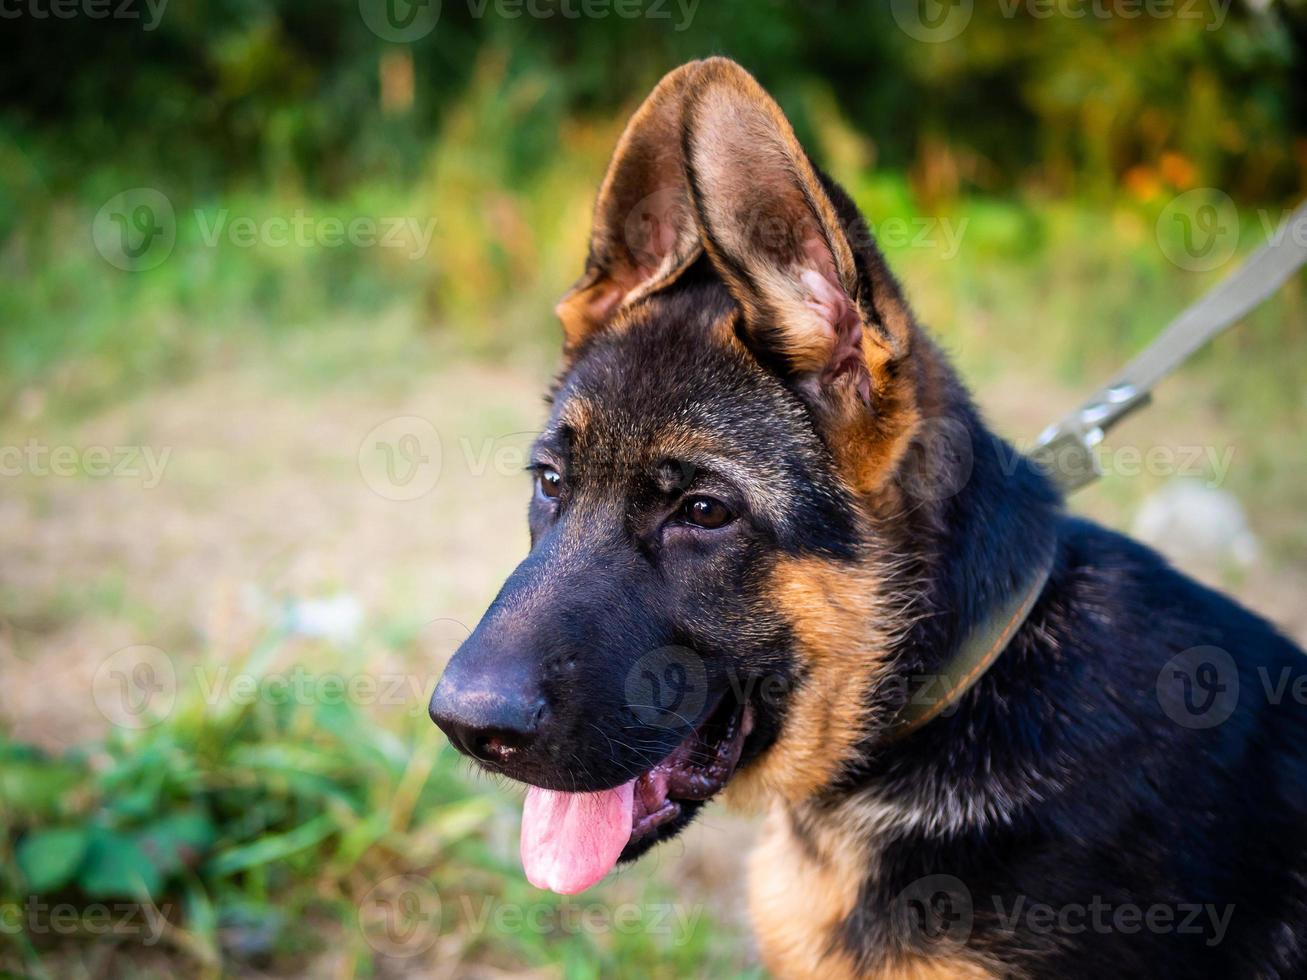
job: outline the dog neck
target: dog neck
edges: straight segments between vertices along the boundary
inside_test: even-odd
[[[938,671],[905,686],[906,702],[885,737],[892,742],[907,738],[936,718],[955,708],[958,702],[984,675],[1006,648],[1026,621],[1041,596],[1051,571],[1054,555],[1051,550],[1025,583],[1004,602],[996,606],[962,638],[954,653]]]
[[[991,813],[990,802],[932,798],[931,786],[943,794],[951,782],[940,763],[956,754],[955,739],[977,735],[976,718],[997,724],[991,713],[975,711],[998,690],[1004,690],[1009,672],[1003,662],[1037,630],[1042,607],[1057,579],[1057,528],[1062,512],[1059,492],[1031,461],[988,429],[962,387],[948,371],[930,417],[943,420],[955,443],[950,456],[959,470],[937,476],[915,500],[908,496],[902,512],[883,533],[892,534],[894,549],[910,558],[889,588],[912,596],[911,626],[886,659],[885,678],[868,707],[867,733],[846,773],[815,801],[820,809],[846,800],[895,796],[902,787],[915,785],[914,819],[930,825],[952,826],[958,813]],[[947,683],[925,691],[911,681],[952,676],[965,658],[978,660],[994,646],[999,647],[968,684],[950,694]],[[922,694],[928,708],[941,707],[903,730],[904,700],[915,693]]]

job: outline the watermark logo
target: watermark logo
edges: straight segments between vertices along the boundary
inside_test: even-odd
[[[1136,20],[1142,18],[1157,20],[1202,21],[1207,32],[1219,29],[1225,21],[1232,0],[998,0],[998,10],[1004,19],[1014,19],[1019,13],[1037,21],[1058,18],[1075,21],[1089,20]]]
[[[435,886],[424,877],[408,874],[389,877],[376,884],[361,900],[358,907],[358,923],[360,931],[370,947],[381,954],[396,958],[409,958],[420,955],[430,949],[439,937],[441,929],[441,900]]]
[[[707,701],[707,675],[702,658],[688,647],[670,645],[655,649],[639,658],[628,672],[625,685],[626,702],[635,716],[642,724],[676,730],[690,728],[698,723]]]
[[[988,11],[1007,21],[1021,17],[1036,21],[1057,19],[1076,22],[1081,21],[1137,20],[1141,18],[1160,20],[1200,21],[1205,31],[1218,30],[1226,20],[1232,0],[1000,0]],[[955,39],[970,25],[974,11],[974,0],[891,0],[891,12],[899,28],[912,38],[926,43],[944,43]]]
[[[298,207],[290,213],[265,216],[235,214],[228,208],[195,208],[183,218],[185,231],[194,230],[198,243],[207,248],[324,248],[385,249],[402,254],[410,261],[422,260],[430,252],[437,226],[436,218],[398,215],[356,215],[315,214]],[[166,261],[174,251],[181,223],[169,198],[157,189],[144,187],[121,191],[102,206],[92,222],[92,240],[102,257],[117,268],[133,272],[151,270]]]
[[[680,32],[690,27],[701,0],[467,0],[468,13],[474,19],[480,20],[491,14],[501,19],[511,20],[526,17],[537,20],[602,20],[612,17],[628,20],[642,19],[670,21],[673,31]]]
[[[1053,444],[1030,461],[1051,478],[1063,473],[1073,476],[1085,475],[1086,470],[1108,477],[1133,478],[1144,476],[1155,478],[1179,478],[1201,481],[1205,488],[1214,490],[1225,484],[1236,456],[1236,447],[1230,445],[1166,444],[1142,445],[1128,443],[1110,447],[1102,442],[1087,448],[1066,444]],[[1012,459],[1003,463],[1004,472],[1009,473],[1014,469],[1016,460]]]
[[[533,446],[540,433],[532,430],[521,430],[492,437],[478,438],[460,436],[457,441],[462,460],[468,473],[477,478],[490,475],[507,476],[520,475],[529,466]]]
[[[98,210],[92,225],[92,238],[96,249],[105,260],[119,269],[135,272],[146,271],[162,264],[171,254],[176,242],[177,223],[174,208],[169,198],[155,188],[138,187],[122,191],[111,198]]]
[[[115,726],[131,729],[145,729],[157,724],[169,715],[175,702],[177,687],[176,671],[171,658],[162,649],[147,645],[134,645],[116,651],[100,664],[93,679],[93,700],[101,714]]]
[[[258,704],[304,707],[348,705],[406,710],[415,717],[423,714],[436,680],[435,673],[384,670],[351,672],[325,671],[296,664],[281,670],[253,672],[234,670],[227,664],[197,664],[179,673],[165,652],[152,646],[133,646],[117,651],[102,662],[95,675],[92,691],[94,702],[105,717],[116,726],[134,729],[149,728],[165,720],[173,712],[181,686],[207,708],[243,708]],[[450,634],[435,641],[452,651],[459,644],[458,627],[450,619]]]
[[[861,219],[841,224],[842,233],[852,249],[872,248],[931,251],[945,261],[957,258],[971,222],[969,216],[956,219],[946,216],[917,216],[913,217],[892,217],[875,224]],[[775,255],[802,255],[807,243],[821,240],[825,235],[814,219],[804,216],[795,221],[765,206],[748,209],[742,218],[743,234],[757,250]],[[634,254],[641,255],[650,266],[656,264],[670,247],[668,228],[675,228],[675,212],[666,204],[659,210],[642,202],[627,220],[626,239]],[[655,237],[655,230],[662,236],[654,240],[667,243],[662,250],[645,247],[644,243]],[[654,195],[645,201],[654,201],[659,195]]]
[[[1239,239],[1239,217],[1233,201],[1226,193],[1213,188],[1196,188],[1179,195],[1167,204],[1157,219],[1156,237],[1163,254],[1175,265],[1188,271],[1203,272],[1220,267],[1234,255]]]
[[[916,879],[902,890],[891,905],[891,921],[897,934],[910,948],[920,952],[939,953],[964,946],[970,937],[974,924],[974,910],[971,892],[961,880],[951,875],[935,874]]]
[[[973,14],[973,0],[891,0],[891,14],[901,30],[916,40],[928,43],[943,43],[957,38],[969,25]]]
[[[1009,936],[1132,935],[1142,933],[1203,937],[1208,948],[1221,944],[1233,919],[1235,906],[1189,902],[1141,904],[1127,902],[1114,904],[1095,894],[1085,902],[1053,903],[1035,900],[1026,894],[974,896],[962,881],[949,874],[934,874],[917,879],[904,888],[891,906],[891,923],[897,937],[911,950],[927,955],[945,955],[966,945],[971,936],[978,907],[995,923],[999,931]]]
[[[640,200],[629,212],[623,226],[623,237],[630,253],[640,264],[652,269],[658,268],[666,256],[674,250],[678,237],[678,229],[692,227],[693,220],[684,191],[675,187],[666,187],[658,190]]]
[[[867,224],[867,230],[871,236],[867,244],[890,249],[918,249],[936,252],[943,261],[951,260],[959,254],[970,220],[969,216],[955,220],[948,217],[921,217],[909,218],[889,218],[877,224]],[[849,235],[851,243],[858,246],[860,236],[857,232]]]
[[[405,708],[415,717],[425,714],[427,702],[422,698],[435,687],[434,677],[407,672],[349,673],[311,671],[298,665],[287,670],[257,674],[231,671],[227,664],[208,669],[195,668],[194,679],[204,704],[211,706],[225,704],[242,708],[258,703],[304,707],[318,705],[382,706],[388,708]]]
[[[1170,659],[1159,673],[1156,684],[1157,697],[1165,714],[1178,724],[1188,729],[1206,729],[1220,725],[1232,716],[1238,705],[1240,684],[1237,666],[1229,653],[1216,646],[1198,646],[1183,651]]]
[[[412,43],[429,35],[437,25],[441,12],[441,0],[359,0],[359,12],[366,26],[376,35],[383,40],[396,43]]]
[[[904,474],[905,486],[909,494],[919,500],[942,500],[954,496],[969,482],[974,466],[974,449],[970,430],[959,420],[947,417],[935,417],[923,420],[914,439],[919,451],[914,458],[914,463]]]
[[[466,0],[467,16],[474,20],[482,20],[492,16],[502,20],[515,20],[525,17],[535,20],[602,20],[612,17],[629,20],[640,19],[672,21],[672,30],[680,32],[690,27],[701,0]],[[424,38],[434,30],[441,16],[441,0],[359,0],[360,13],[367,27],[382,40],[399,43],[411,43]]]
[[[378,495],[393,501],[411,501],[426,495],[437,485],[441,474],[442,450],[439,432],[429,420],[416,416],[400,416],[382,423],[370,430],[360,444],[357,458],[359,471],[365,483]]]
[[[1287,702],[1299,705],[1307,705],[1307,673],[1302,670],[1302,665],[1295,662],[1293,666],[1282,666],[1273,676],[1269,667],[1262,665],[1257,668],[1257,674],[1267,703],[1278,706]]]
[[[994,895],[993,900],[995,916],[1005,931],[1013,934],[1022,931],[1037,935],[1131,935],[1145,932],[1157,935],[1177,935],[1203,937],[1205,945],[1210,948],[1222,942],[1234,915],[1234,906],[1182,902],[1173,904],[1156,903],[1145,906],[1133,903],[1112,904],[1095,894],[1088,903],[1073,902],[1061,905],[1029,901],[1026,895],[1017,895],[1010,908],[1006,908],[1002,896]]]

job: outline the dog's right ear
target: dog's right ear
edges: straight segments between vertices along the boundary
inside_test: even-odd
[[[699,233],[693,217],[682,155],[681,124],[683,103],[701,63],[693,61],[665,75],[633,116],[619,141],[597,197],[585,273],[555,307],[564,328],[564,355],[573,354],[586,339],[603,327],[625,305],[673,282],[701,253]]]

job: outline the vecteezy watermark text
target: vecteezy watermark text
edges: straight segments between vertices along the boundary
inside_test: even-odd
[[[462,932],[478,936],[537,935],[601,936],[606,934],[655,936],[682,947],[693,939],[705,909],[701,904],[576,901],[573,897],[537,902],[506,902],[494,897],[475,898],[464,893],[450,909],[456,909]],[[439,937],[446,907],[433,883],[425,875],[405,874],[386,878],[372,887],[358,904],[358,923],[365,940],[375,949],[395,958],[412,958],[430,949]]]
[[[1129,20],[1142,19],[1201,21],[1207,31],[1219,30],[1226,18],[1233,0],[998,0],[998,7],[1003,16],[1010,19],[1022,13],[1034,19],[1050,19],[1056,17],[1073,20]]]
[[[1178,725],[1191,729],[1209,729],[1223,724],[1235,715],[1241,702],[1259,712],[1265,705],[1275,708],[1285,704],[1300,706],[1307,703],[1307,671],[1296,661],[1273,669],[1266,665],[1257,665],[1255,677],[1241,676],[1238,660],[1228,651],[1213,645],[1201,645],[1183,650],[1168,659],[1159,671],[1156,683],[1156,697],[1165,714]]]
[[[924,950],[961,947],[969,941],[978,919],[984,916],[1006,933],[1050,936],[1155,934],[1201,937],[1208,948],[1219,945],[1227,933],[1235,912],[1234,904],[1111,901],[1100,895],[1087,896],[1088,900],[1058,903],[1031,900],[1026,894],[975,896],[963,881],[950,874],[934,874],[910,882],[897,896],[891,910],[891,922],[915,948]]]
[[[1169,478],[1174,477],[1200,479],[1208,489],[1218,488],[1225,483],[1236,454],[1234,446],[1196,445],[1155,445],[1144,447],[1128,444],[1110,447],[1101,443],[1088,449],[1102,475],[1129,478],[1144,476]],[[1082,450],[1068,449],[1036,464],[1050,474],[1075,471],[1082,458]]]
[[[248,215],[231,218],[229,209],[223,208],[210,217],[200,208],[193,213],[202,242],[208,247],[215,247],[225,240],[234,247],[247,248],[262,246],[278,248],[288,246],[337,248],[347,245],[357,248],[373,247],[407,249],[406,258],[419,259],[426,255],[433,239],[436,221],[433,217],[422,221],[412,217],[388,217],[356,216],[346,220],[335,216],[317,217],[297,208],[291,216],[274,216],[257,221]]]
[[[81,17],[92,20],[133,20],[142,21],[142,30],[153,31],[158,25],[170,0],[0,0],[0,19],[69,20]]]
[[[492,17],[504,20],[530,19],[535,20],[602,20],[612,17],[629,20],[669,21],[674,31],[679,32],[689,29],[701,0],[465,0],[467,16],[476,21]],[[421,40],[436,28],[445,4],[440,0],[358,0],[360,14],[367,27],[381,39],[395,43],[411,43]]]
[[[432,247],[437,221],[431,217],[356,215],[348,217],[312,214],[299,207],[291,213],[259,217],[246,214],[233,215],[231,210],[195,208],[190,217],[200,243],[205,247],[266,248],[380,248],[402,252],[409,261],[423,259]],[[172,256],[185,216],[178,215],[169,196],[155,188],[144,186],[123,190],[106,201],[91,221],[91,236],[94,247],[107,262],[125,271],[142,272],[155,268]]]
[[[1214,947],[1223,940],[1235,910],[1231,903],[1219,907],[1210,903],[1155,903],[1147,905],[1132,903],[1111,903],[1095,895],[1088,903],[1069,903],[1057,905],[1041,902],[1028,902],[1026,896],[1019,894],[1007,909],[1001,896],[993,896],[994,912],[1004,928],[1015,931],[1019,926],[1034,934],[1074,935],[1087,933],[1101,935],[1147,933],[1204,936],[1207,947]]]
[[[917,249],[937,251],[946,261],[957,256],[970,223],[969,216],[955,220],[947,216],[918,216],[914,217],[892,217],[877,223],[857,221],[841,225],[844,236],[852,248],[881,247],[892,249]],[[755,247],[779,251],[811,237],[816,232],[806,220],[796,222],[776,215],[765,207],[745,213],[742,220],[747,230],[745,234]],[[669,216],[658,216],[641,202],[626,226],[627,243],[634,253],[647,252],[649,242],[661,241]],[[648,255],[656,259],[661,257],[656,250]],[[653,201],[658,195],[651,195],[646,201]]]
[[[336,672],[315,673],[299,666],[283,672],[271,672],[258,675],[233,671],[225,664],[213,669],[195,668],[196,685],[205,704],[213,706],[224,702],[236,706],[246,706],[255,703],[309,705],[334,705],[347,703],[363,706],[411,707],[415,711],[425,712],[427,696],[435,681],[434,677],[398,672],[344,674]]]
[[[1077,21],[1135,20],[1142,19],[1199,22],[1205,31],[1215,31],[1225,23],[1233,0],[999,0],[989,11],[1008,21],[1023,17],[1037,22],[1058,19]],[[891,0],[890,9],[894,20],[902,31],[916,40],[928,43],[945,43],[958,37],[971,24],[976,8],[975,0]]]
[[[1165,257],[1178,267],[1193,272],[1205,272],[1220,268],[1232,259],[1237,251],[1244,225],[1233,199],[1222,190],[1210,187],[1198,187],[1185,191],[1171,199],[1159,213],[1155,227],[1156,240]],[[1285,209],[1258,208],[1255,214],[1260,237],[1274,246],[1288,241],[1299,247],[1307,246],[1307,218]]]
[[[692,939],[703,913],[703,905],[686,906],[678,903],[617,903],[593,902],[581,903],[565,897],[561,902],[506,903],[489,896],[477,902],[465,894],[460,901],[460,912],[474,934],[514,934],[528,932],[539,934],[600,935],[608,933],[665,936],[676,946],[683,946]]]
[[[153,905],[133,902],[75,904],[67,902],[47,902],[36,896],[28,896],[24,903],[8,902],[0,904],[0,935],[15,935],[20,933],[35,936],[82,934],[96,936],[141,936],[141,945],[154,946],[165,932],[166,920],[165,913]]]
[[[701,0],[467,0],[467,8],[474,18],[481,19],[489,14],[506,19],[528,18],[544,20],[557,18],[567,20],[602,20],[611,16],[620,19],[674,20],[673,31],[685,31],[691,24]]]
[[[150,645],[136,645],[116,651],[101,663],[92,682],[93,701],[104,717],[119,727],[133,729],[153,727],[172,714],[180,687],[188,680],[206,707],[245,707],[255,704],[309,706],[346,704],[406,709],[415,714],[423,712],[436,678],[430,675],[389,671],[344,673],[311,671],[297,664],[285,670],[250,673],[232,669],[227,665],[193,665],[189,679],[165,651]]]
[[[95,478],[115,477],[140,480],[143,489],[152,489],[160,483],[172,452],[171,446],[156,451],[155,447],[130,445],[77,447],[70,445],[50,446],[33,437],[21,445],[0,446],[0,477],[14,477],[25,475],[40,477],[52,476],[66,478],[84,475]]]

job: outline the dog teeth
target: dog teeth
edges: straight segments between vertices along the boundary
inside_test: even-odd
[[[640,837],[673,820],[681,814],[680,804],[673,800],[665,800],[662,806],[655,811],[636,818],[632,830],[632,839]]]
[[[632,811],[632,837],[642,836],[680,815],[681,807],[678,801],[700,801],[709,799],[721,790],[730,777],[737,761],[744,741],[752,727],[752,708],[746,703],[742,709],[732,714],[724,726],[721,737],[710,745],[704,742],[697,731],[665,759],[637,779]],[[702,763],[695,763],[696,756],[705,759]]]

